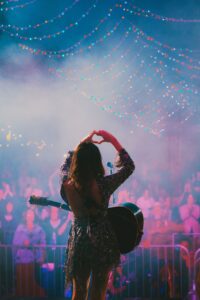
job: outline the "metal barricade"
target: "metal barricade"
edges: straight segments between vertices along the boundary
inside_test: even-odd
[[[191,270],[187,266],[187,262],[190,261],[190,255],[185,247],[178,245],[171,246],[167,245],[159,245],[146,248],[144,247],[139,247],[132,252],[122,257],[121,267],[123,272],[123,291],[113,296],[109,292],[106,298],[110,300],[117,299],[121,300],[139,298],[154,299],[169,299],[171,298],[184,299],[188,293],[191,285]],[[42,247],[43,246],[28,247],[29,253],[23,252],[24,248],[23,249],[11,246],[0,245],[0,299],[4,296],[35,297],[55,297],[71,299],[71,290],[65,291],[64,284],[64,268],[65,252],[66,246],[57,246],[53,245]],[[39,261],[35,257],[35,261],[20,262],[19,255],[27,255],[27,257],[31,257],[30,253],[35,254],[39,250],[43,255],[43,259]],[[196,255],[196,260],[199,264],[200,255],[200,250]],[[196,274],[200,271],[196,268]]]
[[[195,294],[199,297],[200,300],[200,248],[195,252],[194,259],[194,282],[193,289],[195,290]]]
[[[64,263],[66,246],[57,246],[53,245],[28,247],[18,247],[10,245],[0,245],[0,300],[3,297],[49,297],[64,297]]]
[[[13,258],[13,246],[3,245],[0,244],[0,300],[2,296],[6,296],[13,295],[15,280],[15,264]]]
[[[183,299],[187,294],[189,290],[191,274],[189,268],[187,267],[186,260],[191,260],[188,251],[185,247],[178,245],[171,246],[165,245],[158,245],[146,248],[142,247],[139,247],[134,251],[126,256],[125,262],[123,263],[127,278],[128,285],[126,293],[123,293],[123,298],[118,298],[121,299],[131,298],[150,299],[168,299],[172,298]]]
[[[182,244],[184,242],[188,244],[188,248],[192,251],[195,252],[200,246],[200,233],[173,233],[172,236],[172,245],[177,244]]]

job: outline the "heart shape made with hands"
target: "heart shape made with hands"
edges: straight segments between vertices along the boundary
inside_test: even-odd
[[[95,144],[100,144],[104,142],[104,140],[102,136],[95,134],[94,134],[91,139],[91,142]]]

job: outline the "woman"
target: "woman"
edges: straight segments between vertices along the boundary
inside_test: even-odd
[[[46,295],[43,289],[36,281],[36,272],[44,260],[44,247],[46,244],[46,239],[44,230],[37,224],[35,224],[35,214],[32,209],[28,209],[25,213],[25,222],[18,225],[14,234],[13,243],[15,252],[16,274],[16,296],[26,297],[30,297],[37,296],[42,297]]]
[[[116,237],[108,218],[107,211],[110,196],[132,173],[135,168],[133,161],[116,138],[112,135],[104,130],[94,131],[79,144],[75,151],[70,153],[62,168],[62,177],[61,196],[68,204],[73,212],[74,218],[68,242],[66,266],[66,283],[72,282],[73,286],[73,293],[72,300],[83,300],[87,299],[90,275],[92,274],[92,280],[90,292],[91,300],[101,300],[105,299],[107,285],[110,271],[119,264],[120,257],[120,253]],[[116,173],[105,177],[100,151],[94,143],[100,144],[104,142],[108,142],[112,144],[119,154],[119,159],[118,167],[122,168]],[[102,141],[97,141],[93,140],[94,135],[102,137]]]

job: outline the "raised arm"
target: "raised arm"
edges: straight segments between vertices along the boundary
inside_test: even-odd
[[[133,172],[135,168],[135,165],[133,161],[125,149],[121,149],[119,153],[120,161],[121,168],[115,173],[111,175],[105,176],[102,180],[102,188],[104,189],[107,199]]]
[[[117,165],[120,169],[114,174],[106,176],[102,179],[102,187],[104,190],[104,194],[105,192],[107,197],[108,197],[126,180],[133,172],[135,168],[135,165],[133,161],[127,152],[118,140],[111,134],[106,131],[102,130],[101,130],[96,133],[96,135],[102,136],[102,140],[98,143],[108,142],[112,144],[117,151],[119,155],[119,162]]]

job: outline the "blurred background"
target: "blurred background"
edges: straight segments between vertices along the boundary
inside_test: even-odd
[[[154,245],[172,245],[184,243],[187,258],[188,270],[191,274],[186,291],[180,290],[175,293],[175,288],[169,291],[169,282],[165,291],[166,295],[185,297],[191,291],[198,290],[196,275],[200,271],[194,268],[194,261],[199,263],[200,219],[200,121],[199,117],[200,107],[199,97],[200,91],[200,4],[199,0],[166,1],[146,0],[141,1],[89,0],[59,0],[55,1],[41,0],[1,0],[0,5],[0,209],[1,231],[2,257],[8,254],[8,245],[16,244],[15,232],[20,224],[26,224],[26,214],[31,208],[34,221],[45,233],[38,242],[49,245],[56,244],[65,245],[70,226],[71,218],[70,214],[60,210],[56,212],[49,208],[42,208],[29,205],[28,201],[31,195],[47,197],[53,200],[62,201],[59,194],[60,169],[68,150],[72,150],[91,130],[105,129],[116,135],[135,161],[136,169],[133,175],[112,197],[110,205],[130,201],[140,206],[144,212],[145,222],[145,233],[141,246],[149,249]],[[1,296],[16,296],[16,263],[16,252],[5,264],[2,260],[2,271],[12,260],[11,272],[12,283],[6,282],[0,276]],[[116,153],[109,144],[102,144],[100,148],[107,174],[117,171],[108,167],[107,162],[114,163]],[[157,297],[151,290],[148,295],[138,295],[164,299],[159,287]],[[46,288],[46,295],[50,296],[53,292]],[[30,246],[34,246],[36,242],[29,239]],[[50,258],[43,261],[44,264],[52,262]],[[61,270],[64,262],[62,258],[59,264]],[[49,222],[53,224],[51,229]]]

